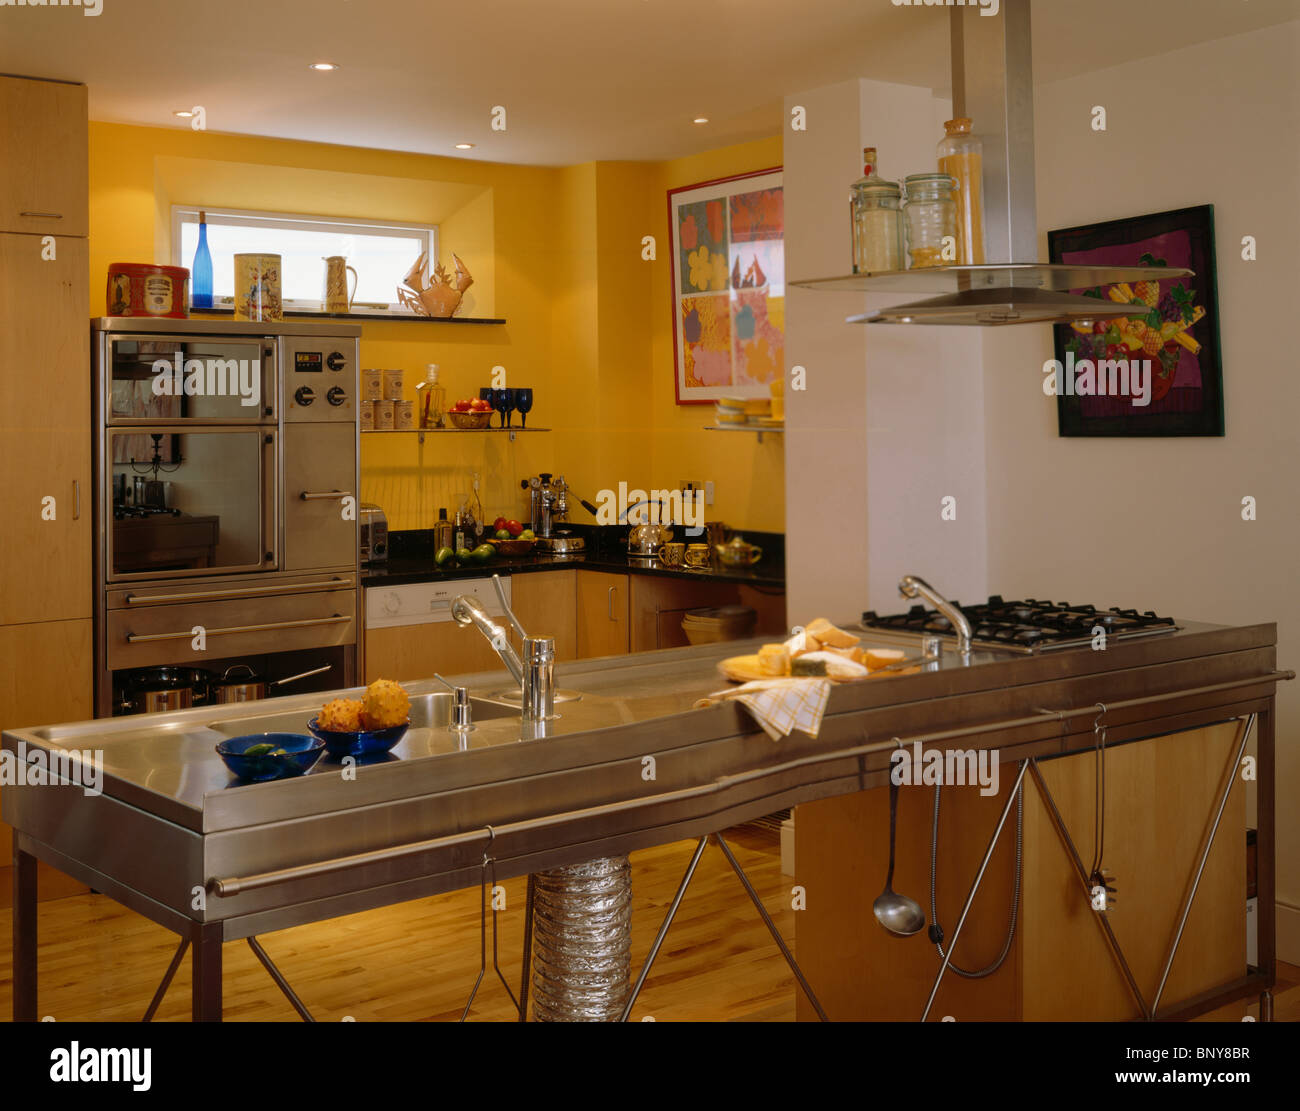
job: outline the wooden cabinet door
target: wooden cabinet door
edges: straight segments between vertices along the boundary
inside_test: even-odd
[[[529,636],[552,636],[555,640],[556,661],[578,659],[577,630],[577,570],[571,569],[511,576],[511,606]],[[512,641],[519,651],[518,636],[512,633]]]
[[[629,576],[584,570],[577,573],[577,654],[580,659],[628,653],[629,649]]]
[[[88,125],[86,85],[0,76],[0,230],[84,237],[88,235]]]
[[[367,629],[365,635],[365,680],[367,684],[381,677],[401,682],[431,679],[435,672],[447,677],[475,672],[503,670],[504,666],[489,643],[476,629],[463,627],[451,621]],[[502,687],[514,686],[513,680],[507,676]]]
[[[92,621],[88,619],[73,621],[56,621],[0,627],[0,703],[0,730],[84,720],[92,716]],[[74,880],[42,865],[38,872],[38,897],[45,900],[86,890]],[[12,861],[12,833],[10,827],[0,821],[0,908],[11,904],[8,866]]]
[[[0,625],[91,617],[92,611],[92,513],[90,483],[90,446],[88,429],[38,428],[0,428],[0,510],[4,526],[0,531]]]
[[[58,236],[53,241],[53,259],[42,236],[0,233],[0,396],[0,429],[13,428],[56,427],[81,429],[89,441],[92,401],[87,240]]]

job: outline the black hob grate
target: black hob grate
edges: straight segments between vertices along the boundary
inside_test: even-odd
[[[969,606],[954,602],[971,624],[972,642],[975,647],[1002,648],[1028,652],[1087,646],[1091,644],[1098,628],[1105,630],[1107,639],[1122,639],[1173,632],[1178,628],[1173,619],[1159,616],[1152,612],[1114,607],[1102,610],[1090,605],[1075,605],[1032,599],[1005,602],[1001,596],[993,595],[987,603]],[[863,624],[866,628],[922,635],[954,636],[951,624],[946,617],[934,610],[915,604],[906,613],[882,616],[873,611],[864,612]]]

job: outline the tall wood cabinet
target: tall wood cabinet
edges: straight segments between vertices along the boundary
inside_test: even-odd
[[[91,377],[89,340],[88,208],[86,88],[82,85],[0,76],[0,476],[0,661],[0,730],[91,717],[92,625]],[[10,901],[11,833],[0,824],[0,906]],[[84,888],[50,870],[42,869],[41,896],[52,897]]]

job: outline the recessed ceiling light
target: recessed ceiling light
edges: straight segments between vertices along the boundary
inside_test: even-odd
[[[705,124],[709,122],[709,119],[705,117],[697,117],[692,121],[696,124]]]
[[[455,149],[465,150],[472,149],[475,145],[471,143],[465,143],[463,142],[455,144]]]
[[[175,110],[172,115],[181,118],[192,118],[195,114],[189,110]]]
[[[326,72],[336,70],[340,68],[338,65],[328,62],[318,62],[310,64],[310,68],[317,71]]]

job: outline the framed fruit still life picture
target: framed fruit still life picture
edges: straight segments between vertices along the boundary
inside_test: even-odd
[[[1055,326],[1055,358],[1063,365],[1097,364],[1100,360],[1128,360],[1130,392],[1090,397],[1085,391],[1057,394],[1059,435],[1064,436],[1224,436],[1224,405],[1218,314],[1213,205],[1190,208],[1048,232],[1049,260],[1053,264],[1191,269],[1192,277],[1105,285],[1071,292],[1134,307],[1131,316]]]
[[[722,397],[770,398],[770,383],[784,376],[784,226],[782,173],[779,168],[677,188],[668,192],[676,398],[678,404],[711,403]]]

